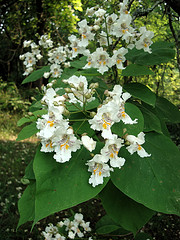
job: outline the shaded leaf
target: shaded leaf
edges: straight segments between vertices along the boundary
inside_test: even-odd
[[[38,132],[38,130],[36,126],[36,122],[34,122],[26,126],[22,129],[18,135],[17,139],[15,140],[18,141],[23,140],[32,136]]]
[[[179,151],[173,142],[167,137],[163,135],[156,133],[151,132],[146,134],[146,143],[142,145],[148,153],[151,153],[151,157],[145,158],[141,158],[135,153],[131,156],[125,148],[120,149],[120,155],[126,159],[125,164],[121,170],[116,170],[111,174],[111,178],[114,184],[125,194],[131,198],[147,207],[156,211],[165,213],[170,214],[175,214],[180,215],[180,184],[179,186],[180,178],[180,155]]]
[[[43,77],[44,72],[49,72],[50,68],[50,66],[45,66],[40,69],[33,72],[27,77],[23,80],[22,84],[23,84],[36,81],[37,80],[42,77]]]
[[[110,182],[109,182],[100,194],[100,197],[102,201],[104,207],[108,215],[117,223],[127,230],[131,231],[135,235],[140,228],[146,224],[149,220],[155,213],[155,212],[136,202],[135,201],[124,194]]]
[[[137,98],[148,104],[152,106],[155,106],[156,100],[156,96],[149,88],[142,84],[138,83],[131,83],[129,84],[125,84],[123,87],[126,91],[130,93],[133,97]]]

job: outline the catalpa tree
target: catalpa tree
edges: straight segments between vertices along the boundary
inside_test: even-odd
[[[19,57],[25,66],[25,79],[23,83],[33,82],[42,77],[48,79],[49,83],[42,88],[41,95],[31,104],[29,117],[24,117],[17,122],[19,126],[28,123],[19,134],[17,140],[22,140],[36,134],[40,141],[35,157],[27,167],[22,181],[28,185],[18,204],[20,215],[18,227],[28,221],[33,221],[33,226],[40,220],[54,213],[74,206],[95,197],[100,198],[108,216],[112,219],[116,229],[123,228],[136,234],[139,229],[157,212],[180,215],[180,191],[179,187],[180,171],[180,157],[179,150],[170,138],[167,128],[165,123],[178,123],[180,119],[180,114],[177,108],[167,100],[157,96],[146,86],[136,82],[125,84],[120,80],[119,76],[137,76],[154,74],[148,67],[174,58],[175,52],[171,44],[164,42],[153,42],[154,33],[143,26],[137,29],[132,24],[132,18],[127,6],[127,0],[124,0],[119,6],[118,14],[106,10],[99,7],[93,7],[86,10],[86,18],[77,23],[77,32],[69,37],[69,42],[66,46],[59,45],[55,47],[48,35],[40,36],[38,44],[28,40],[23,43],[30,50]],[[37,70],[38,61],[43,59],[45,65]]]

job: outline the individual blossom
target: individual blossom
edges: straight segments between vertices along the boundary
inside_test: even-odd
[[[89,182],[94,187],[100,184],[103,184],[103,178],[105,177],[109,177],[110,175],[110,171],[113,171],[113,169],[109,167],[108,163],[107,165],[108,159],[108,158],[103,155],[99,154],[96,154],[90,161],[85,164],[89,166],[88,171],[92,173],[90,177]]]
[[[125,14],[121,15],[119,19],[118,19],[114,25],[113,35],[115,35],[117,37],[122,37],[123,40],[125,40],[131,36],[131,34],[129,30],[130,28],[130,24],[132,20],[132,18],[129,14],[123,15]]]
[[[149,155],[141,145],[145,143],[145,134],[142,132],[140,132],[137,136],[137,137],[133,135],[127,135],[125,139],[127,141],[130,143],[130,146],[126,147],[126,148],[129,152],[131,155],[135,152],[137,152],[138,155],[143,158],[146,157],[150,157],[151,155],[150,153]]]
[[[36,60],[37,61],[33,54],[29,52],[28,52],[24,54],[24,58],[25,58],[23,63],[26,67],[27,68],[31,67],[36,64]]]
[[[147,32],[146,27],[141,27],[140,29],[140,33],[141,35],[139,40],[135,42],[135,45],[138,50],[142,49],[146,52],[147,52],[151,53],[151,49],[149,48],[152,43],[153,43],[151,39],[153,38],[154,34],[152,31],[148,31]]]
[[[102,74],[104,74],[104,72],[108,71],[109,67],[111,67],[112,66],[110,57],[109,56],[107,52],[103,50],[103,48],[101,47],[99,48],[97,48],[95,52],[93,52],[91,56],[92,58],[93,67],[98,69],[97,71],[101,73]]]
[[[89,41],[90,40],[94,40],[94,35],[96,35],[91,32],[92,29],[93,28],[87,25],[87,20],[85,19],[79,22],[78,23],[79,28],[78,30],[81,35],[81,41],[79,42],[79,46],[82,47],[86,47],[88,45]]]
[[[121,139],[116,136],[118,135],[113,135],[113,139],[110,139],[106,140],[105,146],[101,149],[101,154],[104,156],[108,157],[110,161],[110,165],[114,168],[115,167],[121,168],[124,164],[125,163],[125,159],[121,157],[118,157],[118,154],[120,149],[123,145],[124,140]]]
[[[63,163],[69,161],[71,157],[71,153],[74,152],[76,152],[81,146],[81,141],[77,139],[73,133],[73,132],[72,128],[68,128],[66,131],[66,129],[58,128],[56,131],[56,136],[54,136],[52,145],[55,147],[55,155],[52,157],[58,162]]]
[[[127,92],[123,93],[122,88],[120,85],[115,85],[113,89],[113,91],[108,91],[108,93],[112,99],[111,101],[116,105],[116,112],[117,118],[116,122],[119,122],[121,120],[126,124],[136,124],[138,120],[136,119],[132,120],[130,116],[125,112],[125,102],[132,96]]]
[[[108,34],[112,34],[113,32],[114,25],[118,17],[117,15],[113,13],[113,14],[110,15],[106,17],[106,26],[104,23],[103,26],[105,29],[107,27]]]
[[[63,70],[61,69],[60,65],[56,64],[52,64],[50,67],[50,72],[52,76],[52,77],[57,78],[59,78],[61,75]]]
[[[97,113],[94,117],[94,118],[89,120],[89,122],[91,126],[91,128],[95,130],[102,131],[101,136],[106,139],[111,139],[113,136],[111,131],[111,127],[114,123],[114,122],[118,121],[117,118],[117,109],[114,103],[112,102],[108,102],[110,103],[105,104],[98,108]]]
[[[49,35],[43,35],[40,37],[39,44],[39,45],[45,48],[49,48],[53,47],[53,41],[47,36]]]
[[[97,16],[95,17],[100,17],[100,18],[104,16],[106,12],[104,9],[99,8],[98,10],[93,13]]]
[[[93,139],[86,135],[85,135],[81,137],[81,139],[83,146],[91,152],[95,149],[96,145],[96,141],[93,140]]]
[[[126,59],[124,55],[128,53],[128,50],[123,47],[117,50],[114,50],[113,53],[112,60],[115,65],[116,63],[117,68],[120,69],[124,69],[123,65],[123,61],[124,63]]]
[[[81,54],[86,55],[88,51],[85,47],[80,44],[81,41],[78,39],[77,38],[75,35],[70,35],[72,36],[68,37],[68,39],[70,42],[71,43],[70,46],[72,50],[72,55],[71,53],[72,58],[78,57],[76,56],[79,54]]]

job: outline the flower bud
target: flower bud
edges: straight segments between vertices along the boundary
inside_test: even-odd
[[[96,114],[96,112],[90,112],[90,116],[93,118]]]
[[[109,96],[109,91],[106,89],[104,92],[105,97],[106,96]]]
[[[67,116],[71,113],[65,108],[63,112],[64,117],[65,116]]]
[[[72,90],[69,88],[64,88],[65,92],[68,93],[72,93]]]
[[[90,93],[88,93],[84,95],[86,99],[90,99],[92,96],[92,94]]]
[[[30,116],[33,116],[33,113],[32,112],[28,112],[29,117]]]

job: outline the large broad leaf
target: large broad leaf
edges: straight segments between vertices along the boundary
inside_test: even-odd
[[[42,67],[42,68],[31,73],[28,77],[23,80],[22,84],[23,84],[36,81],[37,80],[42,77],[43,77],[44,72],[49,72],[50,68],[50,66],[46,66]]]
[[[23,224],[28,221],[30,221],[34,220],[35,214],[35,195],[36,185],[35,181],[32,181],[27,187],[24,192],[22,196],[18,202],[18,208],[20,215],[20,217],[17,228]]]
[[[177,107],[170,102],[166,99],[162,97],[158,97],[156,103],[156,112],[159,113],[159,114],[164,121],[167,122],[176,123],[180,123],[180,112]]]
[[[158,117],[149,110],[146,108],[141,104],[137,104],[137,105],[141,111],[143,115],[144,119],[144,132],[155,131],[159,133],[162,133],[161,127],[161,123]]]
[[[168,62],[175,57],[175,50],[173,49],[174,45],[173,43],[163,42],[154,42],[151,47],[152,53],[145,52],[141,49],[142,50],[138,50],[135,48],[131,50],[130,49],[126,55],[126,59],[132,62],[133,63],[143,65],[155,65]]]
[[[78,204],[88,200],[96,196],[103,188],[107,182],[108,178],[105,179],[104,184],[100,185],[96,187],[93,187],[88,183],[90,175],[88,171],[88,166],[85,165],[87,161],[91,159],[90,153],[83,147],[82,149],[72,154],[72,157],[69,162],[65,163],[60,163],[56,162],[51,153],[43,153],[38,150],[34,160],[34,171],[37,183],[36,188],[35,218],[34,223],[43,218],[49,215],[54,213],[74,206]]]
[[[18,135],[17,139],[15,140],[18,141],[23,140],[28,138],[32,136],[38,132],[39,131],[36,126],[36,122],[34,122],[26,126],[22,129]]]
[[[156,96],[149,88],[142,84],[138,83],[130,83],[132,84],[127,84],[122,87],[134,97],[139,99],[148,104],[152,106],[155,106],[156,100]]]
[[[119,123],[115,123],[112,127],[112,132],[116,134],[121,137],[125,134],[129,134],[136,135],[142,131],[143,131],[144,127],[144,119],[142,114],[138,107],[133,104],[129,103],[126,103],[125,106],[125,112],[130,116],[132,120],[137,119],[138,119],[137,123],[135,124],[124,124],[121,120]]]
[[[136,201],[140,203],[153,210],[169,214],[175,214],[180,215],[180,155],[179,151],[173,142],[167,137],[163,135],[156,133],[151,132],[146,134],[146,143],[142,145],[148,153],[151,153],[151,157],[145,158],[141,158],[135,153],[131,156],[126,149],[121,149],[120,155],[126,159],[125,164],[122,169],[116,170],[111,174],[113,183],[125,194]]]
[[[87,57],[85,56],[82,57],[78,60],[76,60],[72,62],[71,61],[71,66],[77,69],[81,69],[86,65],[87,61],[86,62]]]
[[[40,110],[33,112],[33,116],[29,116],[29,118],[25,117],[22,118],[17,122],[17,126],[21,126],[26,123],[29,122],[35,121],[38,115],[42,116],[42,115],[47,113],[47,110],[43,109],[41,110]]]
[[[175,51],[174,49],[164,48],[160,48],[162,49],[157,49],[153,50],[151,54],[147,53],[144,53],[139,56],[136,60],[135,62],[136,64],[147,65],[157,65],[162,63],[166,63],[168,62],[175,57]]]
[[[155,212],[136,202],[124,194],[111,183],[111,181],[110,181],[103,190],[100,194],[100,197],[102,201],[104,207],[108,215],[117,223],[127,230],[131,231],[135,235],[140,228],[145,225],[154,214]]]
[[[116,223],[107,215],[104,216],[97,222],[96,227],[96,233],[99,234],[107,234],[115,231],[119,229],[122,229],[123,230],[121,226],[120,226]],[[126,234],[126,230],[124,230],[125,232]]]
[[[135,76],[148,75],[152,75],[155,73],[153,72],[147,67],[142,65],[135,64],[131,64],[129,65],[123,70],[122,71],[122,76]]]

